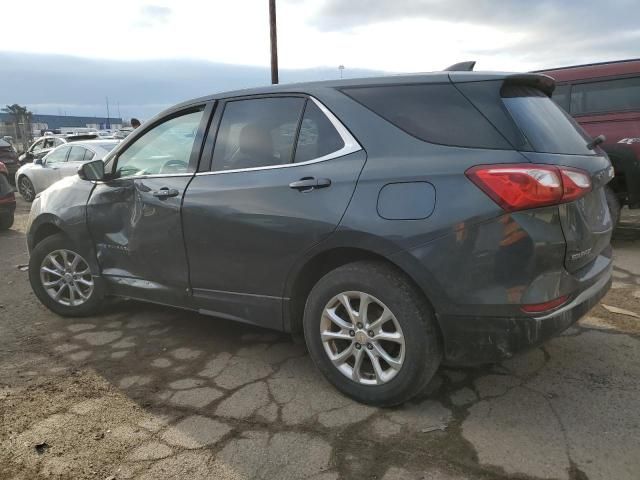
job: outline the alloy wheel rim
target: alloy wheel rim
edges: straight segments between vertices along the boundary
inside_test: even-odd
[[[372,295],[358,291],[347,291],[337,295],[328,302],[323,311],[320,323],[320,335],[325,352],[334,366],[346,377],[357,383],[365,385],[380,385],[391,381],[401,369],[405,358],[405,339],[400,325],[395,316],[387,306]]]
[[[35,194],[34,188],[32,186],[30,181],[25,177],[26,178],[22,178],[20,183],[21,185],[22,191],[25,197],[30,198],[31,198],[36,195]]]
[[[75,252],[61,248],[50,253],[43,259],[40,269],[40,282],[50,298],[61,305],[75,307],[84,304],[92,295],[94,288],[94,283],[89,266],[85,259]]]

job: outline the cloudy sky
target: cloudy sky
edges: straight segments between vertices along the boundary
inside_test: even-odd
[[[65,0],[64,6],[32,0],[2,2],[3,40],[0,45],[0,104],[20,102],[41,113],[102,113],[105,95],[120,106],[122,116],[149,116],[171,103],[199,95],[231,88],[269,83],[268,0],[112,0],[96,3],[85,0]],[[478,62],[476,69],[520,71],[572,64],[640,57],[640,26],[637,0],[536,0],[277,0],[279,53],[282,81],[338,77],[337,65],[345,65],[344,76],[438,70],[458,61],[474,59]]]

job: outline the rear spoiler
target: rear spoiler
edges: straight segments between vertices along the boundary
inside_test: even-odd
[[[551,96],[555,88],[555,80],[548,75],[537,73],[525,73],[521,74],[508,75],[504,80],[503,86],[517,85],[518,86],[529,86],[537,89],[543,92],[549,96]]]
[[[68,142],[87,140],[98,139],[100,138],[98,134],[88,133],[84,134],[75,134],[64,136],[65,140]]]

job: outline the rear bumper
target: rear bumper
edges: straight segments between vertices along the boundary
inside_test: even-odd
[[[533,317],[483,317],[446,315],[439,317],[445,348],[445,363],[451,365],[470,365],[495,362],[512,357],[514,354],[536,347],[567,329],[588,312],[607,292],[611,285],[612,262],[597,277],[592,279],[584,289],[575,295],[570,303],[559,309],[543,316]]]

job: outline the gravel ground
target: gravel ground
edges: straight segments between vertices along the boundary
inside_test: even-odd
[[[473,369],[441,369],[423,397],[400,408],[383,410],[359,405],[340,395],[318,375],[304,349],[282,334],[162,307],[122,301],[111,306],[102,316],[72,320],[57,317],[40,305],[32,293],[25,272],[16,267],[27,262],[24,229],[28,206],[20,201],[16,226],[0,236],[0,478],[137,479],[189,478],[242,479],[492,479],[520,478],[587,479],[638,479],[640,462],[640,318],[606,309],[616,307],[640,314],[640,215],[627,211],[615,239],[615,287],[583,321],[543,347],[500,364]]]

